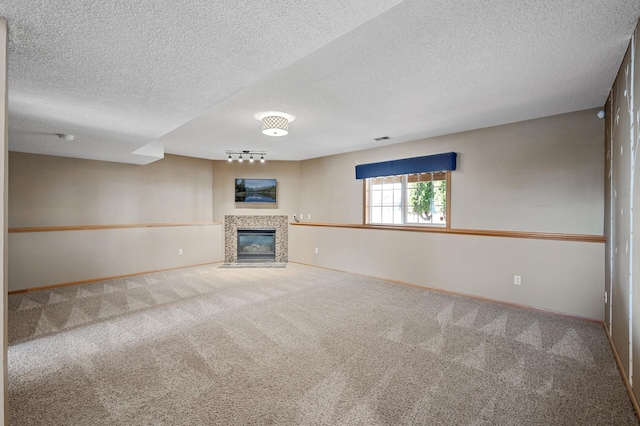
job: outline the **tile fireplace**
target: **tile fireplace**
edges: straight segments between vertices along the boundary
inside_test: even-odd
[[[269,262],[286,263],[288,259],[288,215],[226,215],[224,228],[225,258],[225,263],[234,263],[250,261],[259,262]],[[260,235],[260,233],[273,233],[272,244],[267,241],[269,235]],[[272,253],[267,253],[269,246],[273,248]]]

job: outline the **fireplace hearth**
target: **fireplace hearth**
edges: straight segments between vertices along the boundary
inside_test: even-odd
[[[237,229],[237,262],[275,262],[275,239],[276,233],[275,229]]]

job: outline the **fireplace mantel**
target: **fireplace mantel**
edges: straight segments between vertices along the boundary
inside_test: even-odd
[[[225,225],[224,229],[225,233],[225,263],[237,263],[237,229],[272,229],[276,231],[275,261],[283,263],[288,262],[288,216],[284,215],[225,215]]]

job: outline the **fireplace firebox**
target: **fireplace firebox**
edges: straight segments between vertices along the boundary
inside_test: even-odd
[[[275,229],[237,229],[237,262],[275,262],[276,256],[275,248],[276,234]]]

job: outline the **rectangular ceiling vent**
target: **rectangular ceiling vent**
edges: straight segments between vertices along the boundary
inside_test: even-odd
[[[372,140],[377,141],[389,140],[391,138],[388,136],[385,136],[381,137],[375,138]]]

